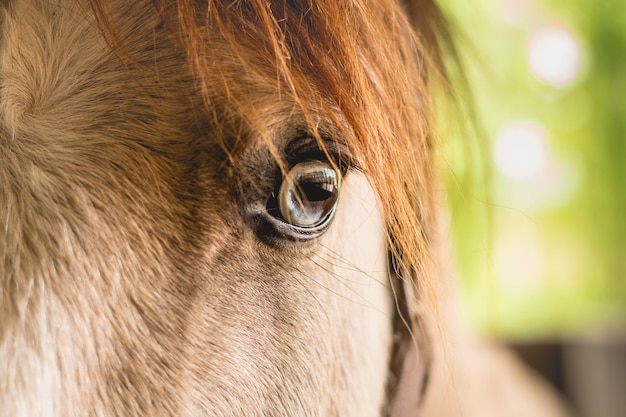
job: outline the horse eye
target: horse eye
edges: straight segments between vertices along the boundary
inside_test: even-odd
[[[319,232],[329,224],[334,214],[341,185],[341,175],[327,161],[311,160],[302,162],[294,166],[286,175],[278,192],[277,204],[279,212],[285,222],[302,232],[307,233]]]

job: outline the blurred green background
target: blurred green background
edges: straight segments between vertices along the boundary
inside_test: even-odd
[[[441,133],[443,170],[447,186],[455,259],[463,290],[466,310],[479,331],[510,340],[565,338],[597,331],[616,332],[624,329],[626,310],[626,4],[616,0],[448,0],[442,3],[457,25],[455,33],[473,98],[479,133],[462,119],[470,112],[442,112],[440,124],[449,128]]]

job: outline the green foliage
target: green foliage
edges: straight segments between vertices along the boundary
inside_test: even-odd
[[[474,96],[478,124],[484,132],[475,138],[465,129],[444,132],[442,160],[448,186],[448,208],[451,214],[456,258],[469,312],[481,330],[511,337],[540,337],[578,333],[600,326],[623,325],[626,314],[626,121],[626,8],[613,1],[556,0],[531,2],[522,0],[477,1],[452,0],[446,4],[457,22],[466,72]],[[564,83],[543,81],[529,65],[529,54],[545,40],[538,35],[546,27],[572,34],[580,50],[580,65],[573,80]],[[557,43],[538,61],[549,71],[564,64],[566,56],[560,57],[563,45]],[[537,136],[545,147],[533,148],[533,141],[524,136],[516,142],[514,132]],[[538,155],[544,158],[532,172],[533,158]],[[442,112],[442,124],[450,125],[450,115]],[[496,156],[498,146],[514,154]]]

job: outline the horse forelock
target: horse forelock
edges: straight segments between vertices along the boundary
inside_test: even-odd
[[[255,99],[269,93],[279,102],[284,95],[294,115],[316,135],[319,124],[332,125],[358,161],[381,194],[394,201],[398,196],[397,207],[385,207],[390,223],[400,222],[418,232],[419,240],[431,233],[420,229],[428,224],[431,179],[429,158],[433,139],[431,97],[428,77],[442,72],[438,33],[443,20],[432,1],[361,1],[355,2],[315,1],[234,1],[225,6],[216,0],[167,2],[158,0],[139,4],[131,9],[145,10],[150,2],[153,17],[168,28],[170,36],[181,46],[203,95],[205,110],[222,125],[225,117],[233,116],[234,129],[243,129],[242,125],[255,132],[248,135],[229,135],[231,141],[244,141],[252,137],[272,142],[273,136],[266,130],[284,122],[279,117],[271,124],[272,117],[290,109],[262,108]],[[119,56],[125,57],[127,66],[146,65],[145,57],[140,63],[132,47],[142,36],[115,14],[116,2],[85,1],[90,5],[97,24]],[[155,47],[158,39],[144,39],[135,49]],[[413,253],[412,244],[397,235],[404,253]],[[236,143],[220,143],[227,150],[238,147]],[[402,214],[409,207],[415,207],[416,213]],[[409,12],[415,22],[413,27],[404,12]],[[414,224],[409,218],[419,219]]]
[[[430,160],[433,139],[432,108],[429,79],[441,73],[441,53],[437,39],[441,16],[432,1],[411,1],[401,4],[391,1],[334,2],[328,1],[236,1],[223,8],[218,1],[198,2],[179,1],[173,6],[157,2],[158,8],[182,44],[204,89],[208,108],[227,95],[241,119],[246,119],[256,136],[271,142],[272,136],[264,132],[267,128],[267,114],[262,114],[249,92],[252,85],[266,84],[279,96],[285,95],[313,136],[323,143],[319,129],[320,124],[333,126],[334,140],[344,142],[360,169],[366,172],[383,205],[390,231],[390,243],[408,268],[427,273],[428,238],[432,233],[432,164]],[[241,83],[241,66],[254,78],[250,84]],[[213,74],[220,73],[223,88],[214,99],[216,82]],[[414,25],[406,18],[405,9],[413,15]],[[428,291],[428,284],[421,291]]]

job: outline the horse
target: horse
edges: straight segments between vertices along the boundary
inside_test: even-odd
[[[151,0],[2,0],[0,11],[0,416],[404,416],[429,415],[422,400],[439,350],[436,279],[437,179],[434,168],[433,83],[445,77],[443,50],[449,36],[443,15],[431,0]]]

